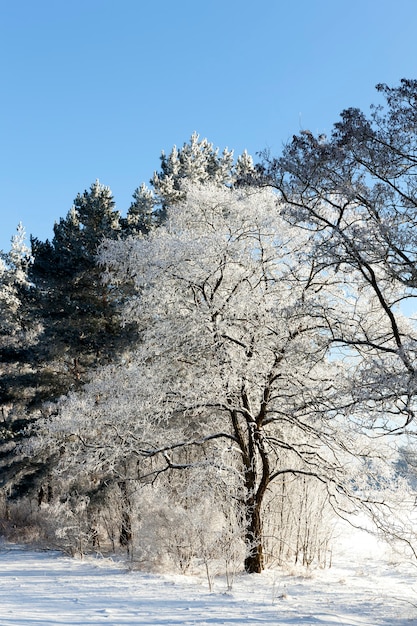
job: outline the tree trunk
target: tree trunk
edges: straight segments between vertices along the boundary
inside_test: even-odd
[[[255,425],[251,421],[246,424],[248,438],[245,440],[237,412],[232,409],[231,414],[234,433],[242,454],[243,463],[245,496],[243,503],[245,518],[245,542],[247,553],[244,563],[246,573],[261,573],[264,567],[262,525],[261,513],[263,499],[270,480],[270,471],[268,455],[265,449],[261,429],[262,421],[261,417]],[[242,404],[250,414],[249,402],[244,387],[242,393]],[[265,403],[268,395],[265,393]]]
[[[121,481],[119,484],[122,496],[121,503],[122,508],[121,517],[121,521],[119,538],[119,542],[121,546],[126,548],[128,555],[131,551],[131,546],[133,537],[132,528],[132,523],[130,511],[131,511],[131,505],[128,493],[127,486],[125,481]]]
[[[259,503],[255,503],[251,508],[247,509],[247,515],[246,544],[248,551],[244,564],[245,571],[248,573],[261,573],[264,568],[263,546],[262,537],[262,526]]]

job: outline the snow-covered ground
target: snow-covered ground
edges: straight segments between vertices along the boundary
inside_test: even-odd
[[[8,544],[0,544],[0,626],[54,625],[95,626],[150,625],[154,626],[199,625],[256,626],[260,624],[279,626],[404,626],[417,625],[417,570],[413,565],[396,561],[391,552],[367,534],[350,535],[350,542],[345,545],[340,541],[335,552],[333,567],[310,572],[270,570],[260,575],[238,575],[231,591],[227,591],[224,578],[216,579],[211,594],[204,576],[154,575],[124,569],[109,559],[89,558],[82,561],[65,557],[55,552],[35,551]]]

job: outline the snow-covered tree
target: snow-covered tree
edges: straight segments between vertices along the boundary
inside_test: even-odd
[[[245,149],[242,154],[237,157],[236,163],[234,167],[234,186],[247,186],[253,178],[255,178],[257,173],[256,168],[254,164],[253,159]]]
[[[56,359],[61,360],[64,353],[68,373],[74,372],[73,381],[82,380],[84,372],[94,363],[101,360],[102,350],[109,355],[114,349],[113,341],[117,343],[119,335],[117,304],[109,291],[101,281],[101,269],[97,261],[98,246],[104,238],[113,239],[120,235],[122,228],[120,215],[116,208],[111,189],[96,180],[89,189],[77,195],[65,218],[61,218],[54,226],[54,236],[51,242],[32,241],[34,262],[31,273],[33,280],[40,288],[42,296],[39,303],[43,310],[43,315],[54,322],[45,326],[45,337],[49,345],[49,352],[54,351]]]
[[[161,163],[161,168],[159,172],[154,172],[151,182],[155,193],[153,197],[154,207],[154,222],[159,223],[164,220],[166,208],[184,200],[186,196],[185,187],[190,184],[210,185],[231,187],[248,184],[246,182],[254,177],[256,172],[252,157],[245,151],[234,160],[234,151],[224,147],[222,152],[205,138],[201,139],[195,131],[188,141],[180,148],[174,146],[168,156],[163,150],[160,157]]]
[[[32,306],[36,290],[29,277],[32,261],[30,251],[26,245],[24,227],[19,223],[16,234],[12,237],[10,251],[6,253],[0,252],[0,412],[1,416],[0,439],[0,489],[17,475],[22,475],[21,456],[15,455],[16,443],[25,424],[26,407],[36,392],[36,386],[40,382],[35,380],[34,371],[30,362],[43,331],[42,323]]]
[[[250,572],[261,572],[264,563],[262,531],[265,497],[271,484],[286,475],[312,478],[325,485],[327,496],[333,503],[345,496],[357,497],[352,489],[363,477],[363,459],[372,455],[372,446],[356,413],[349,371],[351,365],[332,349],[335,339],[330,323],[346,318],[346,311],[355,309],[352,287],[344,274],[339,282],[333,275],[316,277],[316,263],[311,254],[310,232],[291,227],[281,215],[282,209],[272,191],[235,190],[215,185],[191,185],[186,188],[186,201],[170,208],[165,224],[145,238],[106,241],[101,250],[101,261],[107,265],[109,282],[132,280],[137,292],[126,311],[126,321],[136,320],[142,327],[141,345],[131,354],[129,363],[103,369],[82,392],[61,401],[57,415],[37,425],[40,444],[59,457],[58,470],[70,476],[94,475],[98,481],[114,476],[139,480],[173,470],[182,471],[211,468],[218,481],[227,484],[242,516],[242,531],[247,550],[244,567]],[[364,295],[350,328],[364,323],[370,330],[380,324]]]
[[[221,185],[226,185],[232,183],[233,152],[225,148],[220,156],[219,149],[214,147],[207,139],[200,140],[198,133],[193,133],[188,143],[184,143],[183,147],[178,149],[175,145],[167,156],[163,150],[161,156],[161,171],[153,174],[152,183],[156,193],[162,200],[165,206],[177,203],[184,198],[184,192],[181,188],[183,182],[203,184],[209,182]]]
[[[80,386],[88,377],[90,371],[101,362],[108,362],[125,342],[128,329],[121,329],[118,313],[123,294],[113,294],[102,284],[100,267],[97,262],[97,249],[102,239],[119,236],[121,226],[110,189],[96,181],[89,190],[77,196],[68,214],[55,225],[53,241],[32,240],[31,262],[24,246],[22,228],[14,240],[11,252],[3,258],[2,279],[5,287],[2,293],[7,296],[8,313],[2,316],[2,323],[8,325],[7,333],[1,346],[2,366],[0,388],[4,408],[2,433],[6,444],[0,451],[2,484],[7,485],[9,494],[16,496],[35,488],[41,493],[48,466],[46,457],[39,464],[35,458],[23,460],[17,451],[18,443],[24,436],[24,426],[35,421],[43,403],[53,401],[73,388]],[[24,334],[20,333],[17,340],[12,338],[12,327],[25,327]],[[25,287],[25,281],[30,282],[30,288]]]
[[[133,201],[128,211],[126,219],[122,221],[124,234],[130,235],[139,233],[148,234],[153,227],[158,223],[157,216],[155,209],[157,202],[155,195],[143,182],[140,187],[136,189],[133,195]]]
[[[16,234],[12,237],[10,251],[6,253],[0,252],[0,332],[13,335],[22,328],[21,313],[21,309],[22,303],[21,299],[22,291],[30,288],[30,282],[28,276],[28,271],[31,260],[30,251],[25,242],[26,238],[25,230],[21,222],[17,228]]]
[[[385,100],[385,105],[373,107],[369,117],[354,107],[343,111],[330,136],[316,135],[304,130],[285,148],[282,157],[275,159],[265,156],[260,182],[278,189],[288,208],[286,217],[292,223],[310,231],[315,240],[313,252],[318,268],[338,280],[344,273],[345,281],[356,284],[356,307],[350,307],[354,321],[344,318],[332,322],[333,339],[363,364],[356,372],[358,390],[366,388],[366,393],[357,392],[357,400],[368,398],[372,388],[372,402],[379,404],[379,425],[385,430],[408,425],[415,420],[416,411],[417,336],[414,322],[406,323],[400,314],[401,308],[412,314],[415,308],[417,280],[417,194],[416,177],[417,81],[404,79],[397,88],[379,84],[376,88]],[[388,417],[383,407],[389,397],[392,411],[402,416],[402,422]],[[363,306],[363,295],[372,292],[372,308]],[[378,323],[371,329],[365,319],[370,316],[378,318]]]
[[[208,184],[227,187],[245,185],[256,176],[256,169],[251,156],[245,151],[234,160],[234,151],[224,147],[222,152],[205,138],[201,139],[195,131],[180,149],[175,144],[168,155],[163,149],[160,157],[161,169],[154,172],[151,181],[151,190],[144,182],[133,192],[133,201],[128,210],[126,218],[121,218],[120,223],[123,237],[140,234],[147,234],[164,221],[167,207],[185,200],[185,186],[190,183],[199,184]]]
[[[57,261],[62,260],[63,265],[68,265],[71,258],[78,269],[84,266],[89,267],[96,262],[97,247],[103,238],[114,238],[121,232],[120,219],[120,214],[115,208],[115,204],[112,193],[109,187],[102,184],[97,180],[91,185],[90,189],[78,194],[75,199],[72,207],[65,218],[61,218],[54,226],[54,237],[52,243]]]

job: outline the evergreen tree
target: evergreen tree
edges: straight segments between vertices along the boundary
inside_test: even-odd
[[[160,203],[160,214],[163,218],[166,208],[185,199],[184,183],[206,184],[210,183],[220,187],[222,186],[231,187],[239,183],[242,178],[247,178],[253,169],[253,161],[246,151],[237,158],[236,165],[234,161],[234,151],[224,148],[221,154],[207,139],[201,139],[194,131],[188,143],[184,143],[182,148],[173,147],[168,156],[163,150],[160,157],[161,163],[161,170],[154,173],[151,182],[155,190],[156,197]]]
[[[20,223],[17,228],[17,233],[12,238],[10,251],[7,253],[0,251],[0,333],[13,336],[21,329],[23,324],[21,295],[23,291],[27,290],[30,286],[28,278],[28,270],[31,258],[29,249],[25,243],[26,234],[22,224]]]
[[[96,181],[89,190],[77,196],[67,216],[55,224],[53,241],[32,239],[32,263],[28,262],[28,252],[22,248],[22,233],[15,241],[11,252],[2,266],[2,288],[0,292],[0,307],[7,302],[10,315],[4,317],[9,336],[11,320],[20,320],[17,312],[26,311],[32,325],[39,330],[35,341],[23,340],[10,356],[7,371],[3,370],[1,383],[3,419],[0,458],[4,483],[8,482],[14,485],[15,493],[23,493],[48,473],[48,462],[20,458],[16,447],[24,434],[24,428],[39,415],[44,402],[50,402],[86,381],[92,369],[100,363],[109,362],[128,341],[132,340],[131,327],[120,328],[119,311],[123,296],[120,290],[116,293],[102,282],[101,270],[96,259],[98,246],[104,238],[113,239],[121,235],[121,221],[110,190]],[[23,291],[24,284],[31,287]]]
[[[253,159],[245,149],[242,155],[238,156],[235,167],[234,171],[235,175],[235,186],[246,186],[250,185],[251,180],[255,177],[256,173],[256,169],[254,164]]]
[[[42,297],[40,303],[45,321],[45,337],[48,346],[49,358],[63,358],[67,372],[71,372],[73,383],[83,380],[83,373],[96,363],[110,358],[116,349],[120,328],[117,318],[118,303],[114,301],[108,288],[103,283],[100,269],[96,258],[98,246],[104,238],[111,239],[117,238],[121,232],[121,221],[110,190],[96,181],[89,190],[77,195],[73,205],[66,217],[55,224],[53,242],[32,241],[34,259],[31,276],[36,285],[42,286]]]
[[[32,306],[35,288],[29,278],[32,260],[29,249],[25,243],[25,230],[20,223],[17,232],[12,238],[10,252],[0,252],[0,411],[2,417],[0,431],[0,487],[6,484],[20,474],[22,467],[21,459],[15,454],[16,443],[21,437],[22,430],[28,423],[26,410],[36,392],[38,383],[37,372],[31,363],[43,329]]]
[[[133,195],[133,201],[128,211],[127,218],[121,222],[123,227],[124,234],[129,235],[133,235],[141,233],[147,235],[158,222],[157,215],[155,212],[157,201],[153,192],[143,182],[140,187],[136,189]]]
[[[24,389],[17,389],[24,382],[26,374],[24,365],[29,359],[29,354],[38,341],[42,328],[31,306],[34,295],[34,287],[29,278],[32,261],[29,248],[25,245],[25,229],[19,224],[16,235],[12,236],[10,252],[0,252],[0,361],[1,365],[0,390],[0,405],[4,416],[4,406],[12,403],[13,397],[20,400],[25,396]],[[13,386],[16,392],[10,391]]]
[[[144,182],[134,191],[133,200],[126,217],[120,220],[123,237],[140,234],[146,235],[165,220],[167,207],[177,204],[186,198],[185,186],[191,183],[200,184],[213,184],[217,186],[236,187],[248,184],[255,175],[256,171],[252,157],[245,151],[239,155],[234,164],[234,151],[224,148],[222,152],[206,139],[201,139],[195,131],[188,141],[180,148],[174,146],[168,155],[163,150],[160,157],[161,167],[159,172],[155,171],[151,180],[152,190]]]

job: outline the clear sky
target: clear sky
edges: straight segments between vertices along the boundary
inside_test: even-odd
[[[233,148],[237,154],[247,149],[252,155],[267,147],[277,155],[286,141],[301,128],[328,133],[342,110],[353,105],[366,110],[378,98],[374,86],[381,81],[395,86],[402,77],[417,78],[417,0],[110,0],[0,0],[0,248],[6,250],[20,220],[28,233],[43,239],[51,238],[53,223],[67,214],[77,193],[87,189],[97,178],[112,189],[118,210],[125,214],[136,186],[148,181],[159,165],[160,150],[170,151],[174,144],[181,146],[195,130],[217,146]]]

